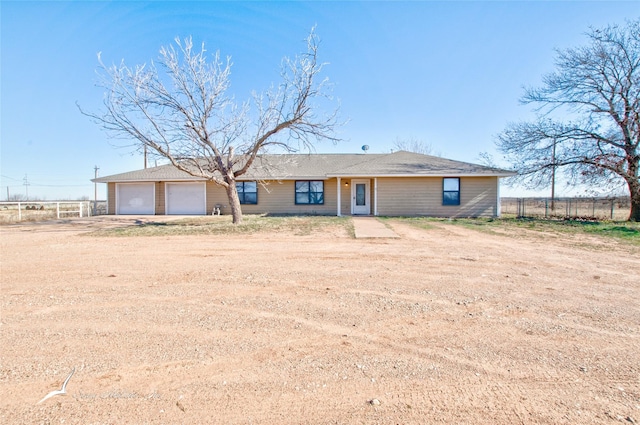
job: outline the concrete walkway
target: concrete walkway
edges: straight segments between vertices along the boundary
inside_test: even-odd
[[[356,238],[398,238],[399,236],[375,217],[358,217],[354,216],[352,218],[354,226]]]

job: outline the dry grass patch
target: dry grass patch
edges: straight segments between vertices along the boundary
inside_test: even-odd
[[[398,220],[423,229],[433,228],[434,224],[441,223],[456,225],[491,234],[513,237],[518,230],[525,230],[538,232],[542,235],[554,234],[559,236],[580,235],[589,235],[631,244],[640,247],[640,223],[612,221],[551,220],[549,219],[527,218],[471,218],[449,219],[415,217],[413,218],[391,218],[387,220]]]
[[[242,225],[233,225],[231,216],[200,216],[174,220],[150,222],[140,222],[136,224],[107,229],[101,229],[88,234],[94,236],[158,236],[215,234],[219,235],[232,234],[248,234],[286,232],[298,235],[309,235],[315,233],[336,233],[353,236],[354,232],[352,222],[349,217],[290,216],[244,215]]]

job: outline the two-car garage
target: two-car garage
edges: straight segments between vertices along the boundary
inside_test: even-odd
[[[202,182],[170,182],[164,183],[165,215],[206,215],[206,184]],[[116,184],[116,214],[129,215],[154,215],[156,211],[156,182],[147,183],[122,183]]]

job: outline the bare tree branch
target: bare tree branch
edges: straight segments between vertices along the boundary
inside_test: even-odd
[[[640,185],[638,172],[640,168],[640,20],[627,22],[626,27],[612,26],[601,29],[593,29],[587,34],[590,43],[586,46],[557,51],[556,71],[544,77],[542,87],[526,89],[521,102],[534,105],[539,115],[536,122],[511,123],[497,138],[497,146],[519,172],[519,182],[529,187],[540,187],[548,185],[554,169],[562,169],[571,185],[585,184],[609,187],[625,182],[631,197],[630,220],[640,221]]]
[[[313,28],[306,41],[307,51],[293,59],[283,59],[280,85],[264,93],[254,95],[255,113],[248,102],[238,104],[226,94],[230,84],[231,60],[221,60],[219,52],[209,57],[203,44],[196,50],[191,38],[174,40],[174,44],[161,48],[157,62],[128,68],[125,64],[106,66],[99,57],[99,86],[105,89],[102,112],[81,111],[114,137],[132,141],[138,149],[146,148],[152,155],[168,160],[175,167],[191,175],[215,182],[226,189],[235,223],[241,223],[242,213],[235,184],[236,178],[246,173],[259,155],[271,149],[289,152],[313,149],[314,143],[322,140],[339,141],[333,134],[337,124],[337,108],[327,115],[321,115],[319,110],[331,100],[328,80],[319,78],[324,65],[318,61],[319,40]]]
[[[416,138],[411,137],[406,139],[396,138],[394,145],[394,149],[401,150],[423,154],[428,155],[441,156],[441,154],[436,152],[431,144],[424,141]]]

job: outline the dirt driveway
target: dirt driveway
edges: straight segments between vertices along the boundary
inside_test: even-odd
[[[0,422],[4,424],[176,424],[199,423],[242,424],[421,424],[429,423],[510,424],[640,423],[640,253],[637,248],[585,236],[560,236],[530,232],[490,234],[442,223],[425,230],[392,221],[398,239],[352,239],[348,234],[263,234],[228,236],[98,237],[85,234],[89,229],[126,224],[126,219],[95,218],[59,223],[1,226]],[[65,396],[56,396],[37,404],[50,391],[57,390],[74,367]]]

